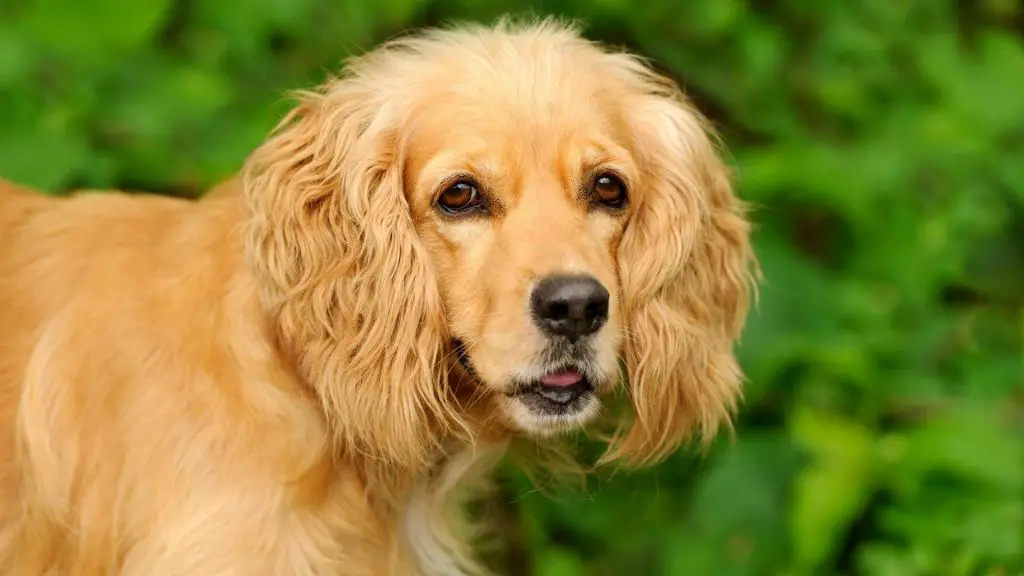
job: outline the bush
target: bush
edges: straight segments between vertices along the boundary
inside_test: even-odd
[[[768,280],[740,351],[750,380],[734,444],[723,438],[705,458],[683,453],[653,471],[601,480],[582,494],[537,495],[513,474],[498,509],[504,540],[510,544],[505,571],[539,576],[647,574],[734,575],[860,574],[883,576],[1024,574],[1024,122],[1024,8],[1019,0],[863,0],[856,2],[793,0],[549,0],[531,5],[510,0],[213,0],[8,0],[0,26],[0,175],[55,192],[75,187],[121,187],[190,196],[235,170],[288,106],[284,90],[314,85],[344,58],[406,28],[527,10],[584,17],[589,36],[641,52],[673,74],[720,127],[738,172],[740,194],[757,206],[757,248]]]

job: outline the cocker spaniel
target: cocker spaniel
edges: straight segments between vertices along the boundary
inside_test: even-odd
[[[540,22],[434,30],[391,42],[348,63],[341,75],[298,97],[298,104],[249,159],[242,173],[197,201],[85,191],[60,199],[0,183],[0,573],[23,575],[450,575],[478,573],[457,504],[466,488],[485,475],[513,437],[543,442],[588,424],[601,412],[611,420],[604,461],[640,465],[660,460],[695,434],[708,438],[731,417],[743,380],[732,350],[747,313],[754,266],[744,208],[734,195],[706,123],[675,85],[632,56],[603,49],[560,22]],[[618,389],[628,410],[601,409]]]

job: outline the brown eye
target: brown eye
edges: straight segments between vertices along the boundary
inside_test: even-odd
[[[450,214],[456,214],[466,212],[482,206],[482,197],[477,188],[472,182],[460,181],[448,187],[439,197],[437,203],[442,210]]]
[[[621,179],[614,175],[609,173],[604,173],[597,176],[594,181],[592,193],[595,200],[604,205],[613,208],[622,208],[625,204],[627,199],[627,195],[625,186]]]

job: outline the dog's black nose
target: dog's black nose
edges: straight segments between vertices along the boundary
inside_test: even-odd
[[[609,293],[601,283],[589,276],[550,276],[540,281],[533,290],[531,297],[531,305],[537,324],[549,334],[563,336],[573,341],[597,331],[607,319],[609,302]]]

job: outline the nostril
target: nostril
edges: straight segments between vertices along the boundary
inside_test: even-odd
[[[597,299],[590,302],[586,307],[586,315],[588,318],[595,319],[605,316],[607,313],[608,304],[606,299]]]
[[[554,301],[547,308],[547,317],[553,320],[564,320],[569,318],[570,314],[570,306],[568,302],[564,301]]]

